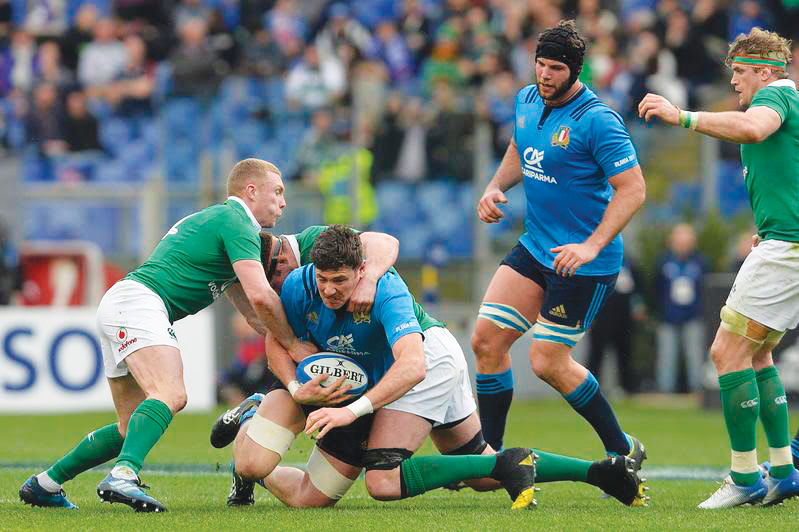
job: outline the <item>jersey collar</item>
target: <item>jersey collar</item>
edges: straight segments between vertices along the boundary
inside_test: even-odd
[[[792,88],[796,91],[796,86],[795,82],[789,79],[781,79],[770,83],[766,86],[773,87],[788,87]]]
[[[235,196],[228,196],[227,201],[232,200],[237,203],[242,207],[249,218],[253,224],[256,228],[261,229],[261,226],[256,219],[247,205],[239,198]]]
[[[296,235],[290,234],[292,235],[284,235],[296,259],[298,266],[302,266],[301,261],[301,256],[297,238]]]

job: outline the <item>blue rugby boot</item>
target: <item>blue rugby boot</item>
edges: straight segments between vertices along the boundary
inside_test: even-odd
[[[67,498],[63,489],[56,492],[51,492],[43,488],[39,483],[35,474],[27,479],[19,489],[19,496],[21,501],[35,507],[56,507],[68,509],[79,509],[76,505],[70,502]]]
[[[260,393],[254,393],[235,407],[224,412],[217,418],[212,427],[210,435],[210,441],[213,447],[218,448],[222,448],[228,445],[234,440],[243,421],[252,416],[257,409],[263,399],[264,394]]]
[[[143,489],[149,489],[141,481],[133,470],[124,466],[117,466],[100,482],[97,488],[97,494],[102,500],[110,503],[119,502],[129,506],[138,512],[166,512],[166,507],[154,498],[144,493]]]
[[[698,508],[703,509],[711,509],[730,508],[747,504],[753,504],[760,503],[764,498],[768,491],[768,486],[766,482],[761,476],[753,486],[741,486],[734,483],[729,474],[722,482],[721,486],[706,500],[699,504]]]
[[[779,504],[788,499],[795,497],[799,497],[799,471],[793,469],[792,473],[785,478],[779,479],[770,476],[765,479],[768,488],[768,492],[761,502],[761,506],[770,506]]]

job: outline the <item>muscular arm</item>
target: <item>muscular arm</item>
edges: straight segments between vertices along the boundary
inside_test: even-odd
[[[271,334],[267,334],[265,341],[265,350],[269,368],[276,377],[285,385],[296,378],[296,364],[284,347],[278,342],[274,338]]]
[[[226,296],[240,313],[246,318],[248,324],[260,335],[265,335],[269,332],[264,324],[260,321],[242,288],[240,283],[233,283],[225,292]]]
[[[644,203],[646,194],[646,187],[640,166],[636,166],[626,170],[612,177],[608,180],[615,190],[614,196],[609,203],[600,223],[586,242],[600,250],[607,246],[610,242],[626,225],[635,213]]]
[[[265,325],[272,334],[288,351],[299,348],[299,343],[289,325],[279,297],[268,283],[261,262],[253,260],[240,260],[233,263],[233,268],[241,284],[242,289],[257,318]]]
[[[595,259],[599,252],[621,231],[644,202],[645,198],[646,187],[640,167],[636,166],[620,173],[609,179],[610,184],[615,188],[615,193],[608,205],[600,223],[587,240],[581,243],[572,243],[551,248],[551,252],[557,254],[553,262],[553,268],[557,273],[565,276],[574,275],[579,267]]]
[[[733,111],[725,112],[699,112],[697,131],[722,140],[743,144],[760,143],[778,130],[782,123],[779,114],[771,108],[763,106],[751,107],[744,112]]]
[[[478,204],[478,218],[485,223],[497,223],[504,215],[496,203],[507,203],[507,198],[504,193],[522,180],[521,163],[516,144],[512,137],[508,146],[499,167],[486,188]]]
[[[769,107],[761,106],[755,106],[748,109],[744,112],[735,111],[719,112],[698,112],[698,118],[696,131],[719,139],[742,144],[760,143],[776,131],[781,125],[781,120],[778,113]],[[659,95],[649,92],[639,104],[639,116],[643,118],[648,122],[654,118],[658,118],[670,125],[679,125],[679,109],[667,99]]]
[[[421,333],[410,333],[402,337],[393,344],[392,351],[395,361],[389,369],[374,387],[365,394],[371,402],[375,410],[399,398],[424,379],[426,370],[423,341]]]
[[[378,280],[394,265],[398,256],[399,242],[396,238],[385,233],[375,232],[365,232],[358,235],[364,248],[365,262],[365,273],[356,286],[348,303],[347,310],[351,312],[369,313],[373,304]]]

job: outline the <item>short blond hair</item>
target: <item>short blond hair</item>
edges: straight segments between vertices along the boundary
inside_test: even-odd
[[[257,179],[265,179],[270,172],[282,177],[281,173],[277,166],[270,162],[254,158],[248,158],[237,163],[230,171],[227,181],[227,189],[228,195],[238,195],[243,191],[247,184]]]
[[[747,35],[741,34],[731,43],[725,61],[726,66],[731,67],[735,57],[744,55],[755,56],[783,61],[787,64],[791,62],[792,57],[791,48],[791,40],[785,38],[774,32],[755,27]],[[787,69],[779,70],[772,68],[772,72],[778,77],[782,78],[787,77]],[[756,69],[767,68],[766,66],[755,66]]]

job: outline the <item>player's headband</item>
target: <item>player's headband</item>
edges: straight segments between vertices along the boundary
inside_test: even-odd
[[[572,28],[561,26],[544,31],[539,38],[536,50],[536,59],[541,58],[562,62],[568,66],[570,70],[569,85],[573,84],[576,80],[582,68],[585,50],[585,46],[580,36]],[[579,46],[573,44],[575,36],[577,41],[582,44]]]
[[[738,55],[733,58],[732,63],[771,68],[771,69],[785,71],[788,62],[777,57],[766,57],[758,55],[748,54],[746,55]]]

